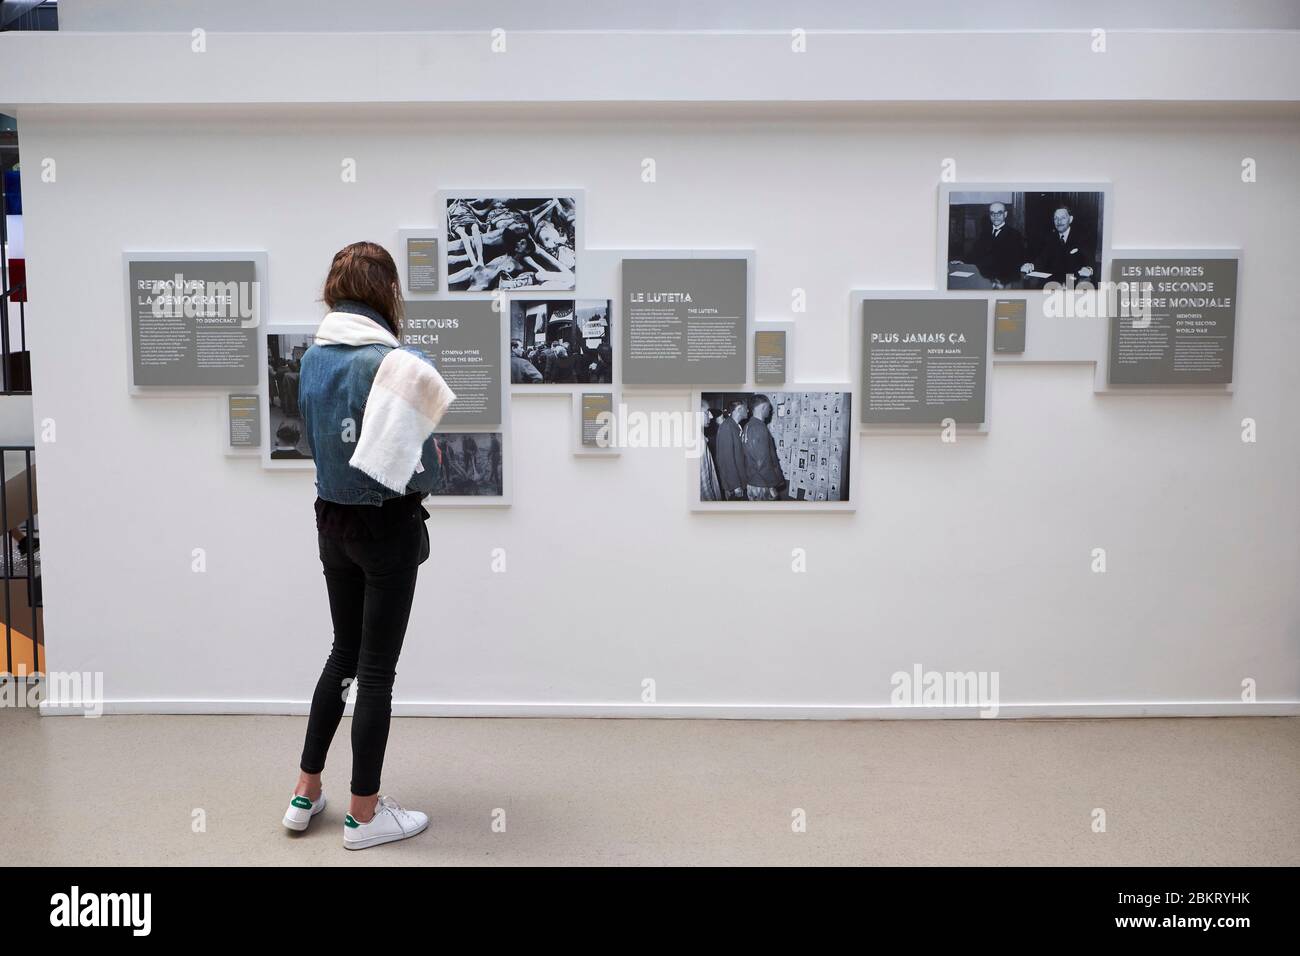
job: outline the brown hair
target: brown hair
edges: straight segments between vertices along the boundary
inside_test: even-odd
[[[356,242],[345,247],[335,254],[324,285],[322,299],[331,310],[341,301],[350,300],[362,303],[374,309],[386,318],[394,334],[398,334],[402,317],[402,303],[399,277],[395,263],[388,251],[379,244],[370,242]]]

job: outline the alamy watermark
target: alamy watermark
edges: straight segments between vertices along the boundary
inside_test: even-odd
[[[708,420],[706,413],[683,411],[658,411],[646,412],[630,410],[625,403],[620,403],[617,412],[602,411],[595,418],[597,429],[594,439],[597,447],[626,449],[635,448],[683,448],[687,458],[698,459],[706,446],[704,427]]]
[[[897,671],[891,677],[890,703],[895,706],[932,707],[980,707],[980,718],[992,718],[998,716],[1000,672],[996,671],[925,671],[920,663],[913,663],[911,671]]]
[[[203,322],[226,322],[231,319],[239,320],[242,328],[256,326],[257,304],[260,294],[260,283],[256,281],[208,281],[200,279],[187,279],[180,271],[168,279],[139,279],[139,286],[150,293],[150,311],[154,318],[191,318]]]
[[[135,937],[150,936],[151,923],[152,894],[148,892],[83,892],[78,885],[72,885],[68,891],[53,894],[50,899],[49,925],[58,928],[102,928],[106,927],[129,928]]]
[[[50,702],[50,706],[62,712],[80,713],[85,717],[100,717],[104,711],[104,672],[43,672],[29,676],[24,665],[19,665],[13,676],[0,678],[0,708],[39,708],[42,702]]]
[[[1134,328],[1144,328],[1149,325],[1151,317],[1151,298],[1154,285],[1150,282],[1132,281],[1113,282],[1103,281],[1095,284],[1089,281],[1076,282],[1074,275],[1067,275],[1065,283],[1049,282],[1040,290],[1044,300],[1043,315],[1049,318],[1111,318],[1132,319]]]

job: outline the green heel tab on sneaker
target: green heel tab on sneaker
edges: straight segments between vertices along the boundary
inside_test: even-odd
[[[360,824],[356,821],[350,813],[345,815],[344,826],[351,828],[359,828]]]
[[[301,809],[306,809],[310,810],[312,807],[312,802],[304,796],[294,796],[291,801],[291,806]]]

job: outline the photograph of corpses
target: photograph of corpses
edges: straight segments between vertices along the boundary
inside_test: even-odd
[[[613,353],[611,341],[611,300],[526,299],[510,301],[511,384],[519,385],[564,384],[610,384],[613,380]]]
[[[700,409],[705,444],[700,457],[700,501],[777,501],[849,501],[851,406],[851,392],[768,391],[764,392],[703,392]]]
[[[577,247],[576,201],[573,197],[485,198],[451,197],[446,199],[446,254],[447,288],[453,292],[480,292],[501,289],[527,289],[569,291],[576,289]]]

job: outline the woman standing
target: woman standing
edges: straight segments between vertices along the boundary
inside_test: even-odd
[[[378,791],[390,724],[393,682],[412,604],[418,567],[429,556],[428,513],[419,502],[441,482],[441,460],[433,431],[454,396],[430,361],[416,350],[399,347],[401,308],[399,277],[391,255],[376,243],[350,244],[335,255],[322,294],[329,311],[302,359],[297,398],[316,469],[318,543],[333,624],[334,642],[313,696],[297,784],[283,823],[289,829],[303,831],[326,804],[321,782],[326,756],[355,681],[356,701],[350,736],[353,756],[350,809],[344,819],[344,846],[359,849],[416,836],[428,826],[427,814],[405,809]]]

